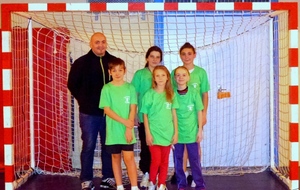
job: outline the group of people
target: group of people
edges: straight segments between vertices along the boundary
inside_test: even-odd
[[[186,172],[188,159],[190,164],[196,190],[204,190],[205,186],[201,169],[200,152],[200,143],[203,138],[203,127],[206,123],[208,100],[208,92],[210,88],[206,71],[193,63],[196,53],[195,48],[188,42],[181,47],[179,52],[183,65],[176,68],[170,73],[166,67],[162,65],[163,54],[161,49],[157,46],[151,46],[145,54],[146,64],[144,68],[135,72],[131,83],[125,81],[126,66],[124,60],[108,53],[106,37],[103,33],[96,33],[91,36],[90,44],[91,50],[73,63],[68,77],[68,88],[79,104],[81,137],[83,143],[80,157],[81,163],[81,172],[80,177],[82,190],[90,190],[94,188],[93,179],[93,160],[98,134],[100,135],[101,143],[102,177],[100,188],[115,188],[119,190],[123,190],[121,159],[125,163],[132,190],[138,190],[138,174],[133,151],[136,140],[134,132],[135,121],[138,120],[138,131],[141,147],[139,168],[144,174],[139,187],[146,187],[150,190],[165,190],[169,164],[169,153],[173,150],[176,182],[179,190],[186,189],[187,185]]]

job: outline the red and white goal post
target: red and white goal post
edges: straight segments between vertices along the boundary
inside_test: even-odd
[[[181,64],[178,54],[179,48],[187,41],[196,47],[197,57],[194,63],[202,67],[207,71],[210,83],[208,121],[204,131],[205,138],[202,143],[202,167],[205,175],[238,175],[265,171],[270,168],[291,190],[299,189],[299,95],[298,12],[297,3],[249,3],[41,3],[1,4],[2,51],[1,55],[2,77],[4,143],[5,157],[5,190],[15,189],[24,183],[33,173],[40,174],[77,175],[80,169],[79,158],[81,140],[78,125],[78,111],[76,102],[71,96],[66,87],[68,72],[73,60],[89,51],[89,38],[95,32],[103,32],[107,37],[109,52],[124,59],[127,67],[126,80],[130,82],[135,71],[145,66],[145,53],[150,46],[158,44],[164,51],[163,64],[172,70]],[[218,98],[216,93],[224,88],[230,92],[230,97]],[[99,168],[99,157],[100,151],[98,147],[95,153],[95,169]],[[135,151],[138,161],[139,144],[137,143]]]

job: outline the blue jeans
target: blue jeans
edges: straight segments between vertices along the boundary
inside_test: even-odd
[[[175,155],[175,168],[178,187],[178,189],[183,188],[184,190],[187,186],[187,182],[185,174],[183,170],[183,159],[184,147],[186,146],[188,154],[188,157],[190,165],[192,171],[193,179],[196,185],[195,190],[198,190],[205,189],[205,185],[203,177],[202,172],[199,153],[199,143],[195,142],[196,143],[181,144],[179,143],[174,145],[175,149],[174,151]]]
[[[82,149],[80,157],[81,161],[81,171],[80,178],[81,182],[91,180],[93,179],[93,168],[94,156],[94,152],[96,145],[98,133],[100,134],[101,144],[101,151],[102,173],[102,179],[110,178],[114,177],[113,173],[112,166],[111,154],[107,153],[105,144],[106,134],[106,121],[104,116],[96,116],[80,113],[80,126],[82,133],[81,137],[82,141]]]

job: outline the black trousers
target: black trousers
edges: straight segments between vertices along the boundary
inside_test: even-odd
[[[145,128],[144,123],[139,123],[138,131],[139,133],[139,137],[141,148],[140,156],[139,167],[141,171],[145,174],[147,171],[149,174],[150,169],[151,157],[148,145],[146,143],[146,139]]]

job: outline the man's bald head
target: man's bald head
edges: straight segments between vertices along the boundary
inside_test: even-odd
[[[107,44],[106,37],[103,33],[99,32],[94,33],[91,37],[90,42],[90,47],[94,53],[95,55],[100,56],[104,56],[107,48]]]

